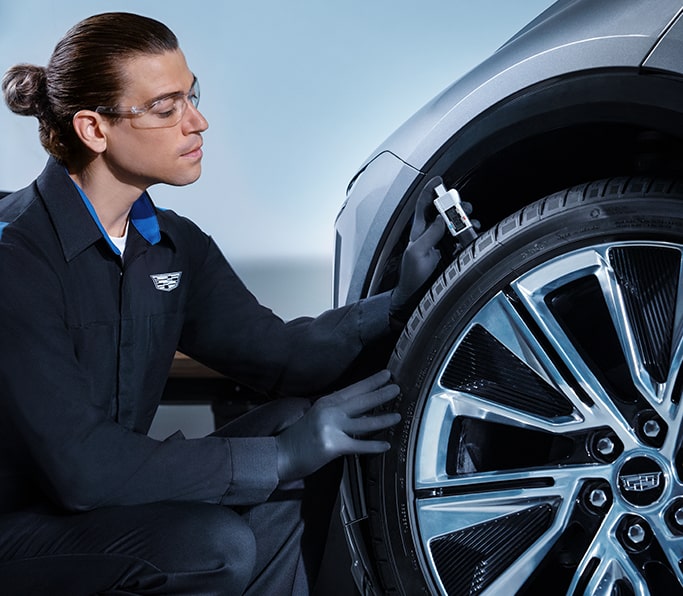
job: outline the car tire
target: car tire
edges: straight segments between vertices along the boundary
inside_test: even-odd
[[[392,450],[364,462],[366,499],[375,565],[383,584],[381,593],[470,595],[484,594],[641,594],[681,593],[683,582],[683,458],[679,457],[683,346],[683,184],[671,180],[622,178],[591,182],[553,194],[522,209],[479,236],[440,276],[408,323],[388,364],[402,391],[395,405],[403,420],[387,433]]]

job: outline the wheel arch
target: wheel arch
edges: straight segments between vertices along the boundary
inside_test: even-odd
[[[452,135],[428,161],[419,168],[424,175],[417,178],[398,206],[380,242],[368,279],[367,294],[377,293],[395,284],[396,262],[403,250],[414,203],[423,181],[437,175],[442,176],[447,184],[458,189],[463,199],[473,204],[475,217],[485,229],[533,201],[565,188],[590,180],[624,175],[673,176],[683,174],[683,111],[680,107],[680,99],[683,95],[683,76],[645,69],[623,68],[584,71],[542,82],[520,91],[486,110]]]

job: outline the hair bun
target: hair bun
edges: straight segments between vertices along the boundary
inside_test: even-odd
[[[43,113],[47,104],[46,83],[46,71],[44,67],[28,64],[18,64],[7,70],[2,80],[2,90],[6,104],[11,111],[20,115],[37,116]]]

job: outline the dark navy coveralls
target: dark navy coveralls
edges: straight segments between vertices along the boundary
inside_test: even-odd
[[[278,484],[275,441],[271,436],[214,436],[187,440],[177,434],[161,442],[146,436],[159,403],[176,348],[227,375],[235,381],[272,396],[312,396],[336,384],[369,343],[389,333],[389,295],[382,295],[311,318],[284,322],[250,295],[212,240],[188,220],[170,211],[157,210],[145,192],[133,207],[123,262],[102,228],[91,205],[59,164],[51,158],[43,172],[32,185],[0,201],[0,593],[32,594],[134,593],[139,594],[229,594],[241,592],[240,582],[247,582],[252,593],[285,594],[299,591],[302,573],[298,542],[302,525],[283,504],[291,497]],[[296,511],[301,509],[301,482],[290,490]],[[279,416],[299,416],[282,405]],[[299,401],[291,400],[293,410],[303,407]]]

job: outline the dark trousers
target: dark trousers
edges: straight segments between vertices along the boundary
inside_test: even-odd
[[[341,468],[337,461],[305,480],[280,487],[267,502],[254,506],[235,508],[199,503],[160,503],[120,507],[108,507],[77,514],[62,512],[46,506],[0,516],[0,593],[8,595],[88,596],[93,594],[216,595],[238,595],[267,596],[308,594],[315,581],[324,550],[330,518],[337,494]],[[304,400],[281,400],[260,407],[216,432],[224,436],[254,436],[271,434],[290,424],[302,414],[306,406]]]

